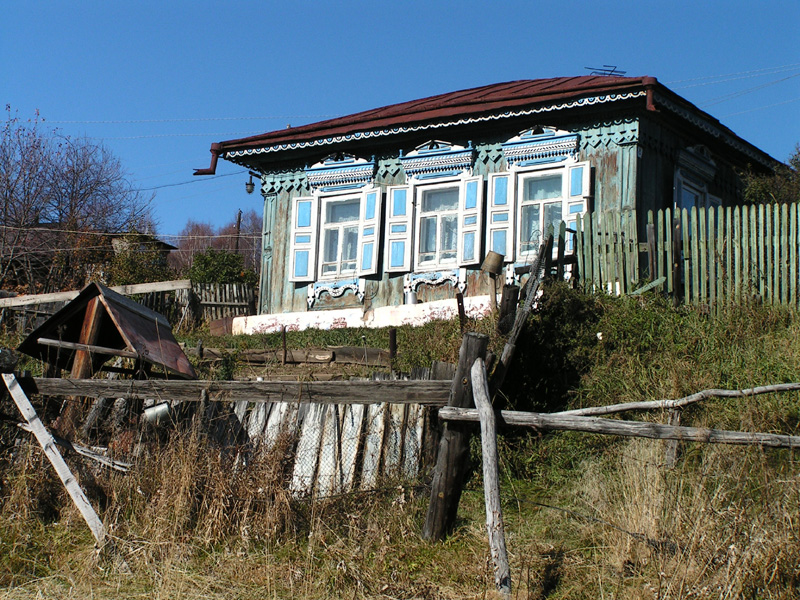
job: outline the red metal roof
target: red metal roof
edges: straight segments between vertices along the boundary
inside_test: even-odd
[[[274,131],[246,138],[226,141],[213,145],[219,155],[229,151],[263,147],[267,145],[284,144],[342,135],[354,132],[397,127],[404,125],[478,114],[587,96],[614,94],[643,89],[646,85],[651,86],[657,83],[653,77],[578,76],[531,80],[522,80],[488,85],[470,89],[447,93],[378,108],[342,117],[301,126]]]

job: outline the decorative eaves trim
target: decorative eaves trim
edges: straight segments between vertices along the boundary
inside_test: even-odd
[[[353,187],[359,187],[371,183],[374,177],[375,167],[374,159],[370,161],[347,154],[332,154],[311,167],[307,167],[305,171],[308,181],[312,188]]]
[[[342,135],[304,141],[273,145],[243,150],[230,151],[223,153],[223,158],[233,158],[307,148],[408,133],[479,123],[495,121],[523,116],[542,114],[568,109],[628,100],[646,96],[646,90],[641,90],[634,92],[588,97],[546,106],[520,110],[511,110],[500,113],[470,117],[435,123],[429,123],[366,131],[359,131]]]
[[[579,136],[568,132],[555,130],[551,128],[545,128],[541,130],[527,130],[502,144],[503,153],[510,167],[515,164],[536,161],[559,161],[573,156],[577,153],[579,142]]]
[[[407,176],[421,178],[440,176],[447,174],[456,174],[472,169],[474,151],[471,145],[467,148],[436,140],[432,140],[419,146],[413,151],[400,156],[400,161]]]
[[[697,127],[717,138],[761,164],[769,168],[773,168],[774,164],[748,146],[706,119],[679,105],[660,94],[654,93],[654,101],[663,106],[669,110],[685,119]]]

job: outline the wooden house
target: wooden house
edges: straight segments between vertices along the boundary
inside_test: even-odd
[[[287,328],[391,325],[453,315],[455,291],[462,291],[468,313],[486,311],[491,280],[479,268],[489,250],[503,255],[508,283],[516,278],[514,266],[531,261],[548,224],[570,223],[587,211],[650,210],[735,204],[741,197],[740,171],[749,168],[768,173],[777,161],[651,77],[580,76],[501,83],[415,100],[316,123],[213,144],[211,166],[195,174],[213,174],[219,156],[260,174],[264,205],[263,265],[258,316],[243,319],[234,329],[247,332]]]

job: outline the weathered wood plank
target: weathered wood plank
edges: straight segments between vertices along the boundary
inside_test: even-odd
[[[20,382],[28,393],[56,396],[113,397],[163,398],[181,401],[198,401],[202,390],[206,390],[211,401],[237,401],[260,402],[287,401],[306,403],[337,404],[372,404],[378,399],[383,402],[398,404],[417,403],[435,406],[446,404],[452,381],[419,380],[413,381],[302,381],[221,381],[199,380],[186,381],[176,380],[131,380],[28,378]]]
[[[471,375],[475,405],[480,418],[484,491],[486,514],[486,524],[491,556],[494,564],[495,585],[498,591],[506,597],[511,597],[511,578],[505,539],[500,494],[495,416],[491,403],[485,369],[482,359],[477,358],[471,369]]]
[[[782,305],[788,305],[789,299],[788,289],[789,285],[789,213],[787,204],[781,204],[781,236],[780,241],[781,271],[781,293],[780,300]],[[797,248],[793,248],[792,251],[795,252]]]
[[[423,539],[434,540],[441,540],[454,524],[462,490],[464,476],[468,465],[470,430],[458,425],[445,424],[441,438],[431,485],[430,503],[422,533]],[[463,338],[456,375],[453,380],[447,405],[454,407],[469,407],[473,406],[472,389],[469,373],[476,358],[484,358],[489,340],[487,336],[468,332]]]
[[[100,346],[84,343],[76,343],[46,338],[38,338],[37,342],[42,345],[80,351],[88,353],[106,354],[119,357],[136,359],[140,356],[135,352]]]
[[[498,420],[502,425],[517,426],[528,426],[538,429],[579,431],[627,437],[641,437],[653,439],[671,439],[688,442],[719,443],[737,445],[756,445],[772,447],[800,448],[800,436],[760,433],[753,433],[712,429],[665,425],[654,423],[627,421],[580,416],[560,415],[514,411],[499,411]],[[449,407],[440,408],[439,415],[440,419],[446,421],[479,422],[480,418],[476,409]]]
[[[76,506],[86,522],[96,540],[98,546],[102,546],[105,542],[105,529],[102,521],[92,507],[88,499],[61,455],[56,448],[55,440],[42,423],[34,408],[13,374],[2,374],[3,380],[20,412],[25,419]]]
[[[797,204],[791,204],[789,216],[790,223],[789,240],[788,244],[790,256],[789,273],[789,300],[790,304],[793,308],[797,306],[798,262],[798,254],[799,246],[797,221],[798,215]]]
[[[773,211],[773,269],[773,280],[772,303],[776,305],[780,303],[780,227],[780,207],[775,204]]]
[[[697,207],[692,206],[689,215],[688,229],[684,235],[684,240],[688,234],[689,247],[688,251],[690,256],[691,286],[690,295],[692,302],[696,305],[700,303],[699,283],[700,279],[699,240],[697,231],[698,225],[698,215]]]
[[[0,298],[0,308],[7,308],[43,304],[57,302],[68,302],[77,297],[80,291],[72,291],[33,295],[24,295],[8,298]],[[130,295],[154,292],[174,291],[184,289],[191,289],[191,282],[187,279],[170,281],[109,287],[111,290],[124,295]]]
[[[699,261],[695,268],[698,270],[699,288],[699,297],[701,303],[709,303],[708,284],[709,279],[708,266],[707,239],[708,228],[706,224],[707,210],[700,210],[698,213],[698,227]]]
[[[725,240],[725,236],[726,230],[724,225],[725,211],[721,206],[717,212],[717,249],[716,260],[718,261],[716,286],[717,284],[717,297],[718,307],[720,308],[724,305],[726,301],[724,281],[724,276],[728,270],[728,265],[725,261],[725,251],[726,247]]]

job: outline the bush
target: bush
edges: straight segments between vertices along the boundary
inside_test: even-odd
[[[255,285],[257,281],[257,275],[253,270],[244,268],[244,259],[241,255],[224,249],[220,250],[209,248],[205,251],[195,255],[189,271],[189,277],[193,283],[215,283],[219,284],[240,283]]]

